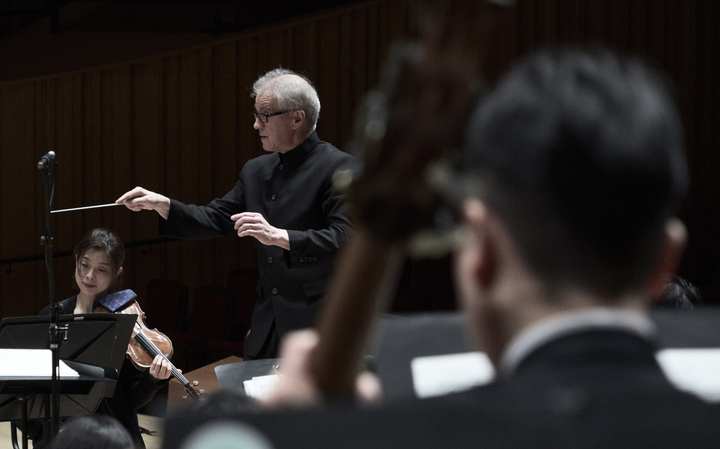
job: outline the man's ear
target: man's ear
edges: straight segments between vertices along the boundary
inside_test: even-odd
[[[298,110],[293,112],[293,125],[296,129],[302,126],[303,126],[304,123],[306,119],[306,115],[304,110]]]
[[[659,255],[655,266],[647,285],[647,297],[653,300],[660,298],[665,294],[665,287],[668,281],[668,276],[675,273],[681,261],[687,242],[687,231],[683,223],[678,218],[672,218],[665,223],[665,234],[663,246]]]
[[[477,247],[472,249],[477,252],[475,259],[474,257],[475,265],[473,269],[473,275],[481,286],[485,287],[491,283],[496,273],[497,252],[496,243],[493,237],[488,209],[482,201],[475,199],[470,199],[465,202],[464,207],[464,212],[465,220],[473,237],[470,241]]]

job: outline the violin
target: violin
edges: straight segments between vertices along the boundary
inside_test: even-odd
[[[119,313],[137,316],[133,331],[126,354],[136,368],[141,371],[148,370],[157,354],[165,359],[171,368],[172,375],[183,385],[188,396],[197,401],[202,391],[198,393],[191,384],[169,360],[173,353],[172,342],[167,336],[155,329],[150,329],[144,324],[145,314],[135,299],[137,295],[131,290],[124,290],[106,296],[95,301],[93,313]]]

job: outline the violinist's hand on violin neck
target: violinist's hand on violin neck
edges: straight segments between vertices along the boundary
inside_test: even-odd
[[[170,207],[170,199],[160,194],[148,190],[138,186],[122,195],[121,197],[116,200],[117,204],[125,204],[125,206],[132,211],[149,210],[156,210],[164,219],[168,218]]]
[[[154,359],[149,369],[151,376],[159,380],[165,380],[169,378],[172,374],[172,367],[169,361],[160,355],[157,355]],[[181,369],[177,371],[182,372]]]

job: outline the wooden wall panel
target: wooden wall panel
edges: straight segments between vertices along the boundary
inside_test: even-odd
[[[317,130],[322,139],[332,142],[339,142],[337,136],[339,129],[340,120],[338,116],[340,109],[339,91],[340,79],[343,75],[339,70],[339,58],[322,58],[318,59],[318,71],[315,76],[319,96],[321,100],[322,108]],[[338,38],[340,31],[339,17],[334,17],[319,24],[318,29],[319,51],[320,55],[329,54],[339,55],[340,47]]]
[[[235,148],[236,134],[236,128],[241,125],[248,126],[251,117],[246,107],[239,108],[239,103],[236,70],[236,47],[235,42],[213,48],[212,73],[213,92],[223,92],[223,95],[214,96],[216,101],[212,104],[212,111],[213,121],[215,125],[211,136],[212,146],[216,151],[217,157],[213,157],[212,164],[213,177],[211,190],[213,197],[223,195],[234,184],[239,172]],[[235,246],[222,239],[213,242],[213,260],[212,267],[233,267],[237,265]],[[221,270],[213,270],[213,285],[224,285],[226,273]],[[245,113],[242,121],[238,122],[238,110]],[[243,96],[244,104],[249,100]]]
[[[323,105],[318,129],[320,136],[342,148],[352,133],[353,117],[363,93],[376,86],[391,43],[403,36],[417,36],[418,26],[412,0],[375,0],[228,38],[222,42],[141,60],[56,76],[0,84],[0,260],[43,254],[38,240],[43,231],[42,184],[34,163],[47,151],[56,150],[60,164],[55,204],[56,209],[111,202],[136,184],[188,203],[205,203],[231,189],[245,161],[264,153],[252,125],[250,89],[257,76],[280,65],[302,72],[316,84]],[[667,73],[675,90],[686,127],[692,186],[683,214],[720,214],[720,186],[715,173],[720,166],[719,145],[720,65],[718,61],[720,5],[714,0],[520,0],[500,21],[490,39],[486,72],[492,81],[511,66],[518,56],[547,45],[600,43],[625,53],[637,53]],[[224,284],[230,268],[255,266],[253,242],[232,236],[206,241],[184,241],[127,248],[126,285],[142,294],[149,278],[167,278],[184,281],[192,291],[198,284]],[[157,238],[157,215],[151,212],[133,213],[119,207],[54,216],[55,249],[66,253],[91,228],[104,225],[117,231],[128,244]],[[34,314],[47,303],[46,273],[43,262],[22,262],[0,268],[0,316]],[[685,273],[705,272],[696,282],[708,286],[720,282],[720,254],[704,254],[687,259]],[[69,296],[73,264],[70,257],[58,257],[56,263],[59,297]],[[703,233],[691,231],[692,245],[712,247]]]
[[[2,151],[2,167],[30,167],[26,170],[4,169],[0,179],[0,202],[9,206],[0,213],[0,253],[15,250],[31,254],[42,251],[40,245],[39,234],[31,236],[30,232],[36,232],[33,223],[41,218],[35,216],[33,207],[37,191],[34,187],[34,182],[38,181],[40,175],[34,166],[34,120],[33,108],[34,102],[34,86],[30,83],[10,87],[0,86],[0,95],[4,101],[0,102],[0,151]],[[7,297],[8,301],[3,301],[0,310],[4,314],[11,315],[23,310],[23,306],[36,292],[33,284],[20,285],[3,282],[1,286],[3,298]],[[12,268],[28,279],[33,279],[34,267],[30,264],[18,264]],[[19,237],[28,235],[27,240]],[[7,277],[4,273],[0,272],[0,276]]]
[[[559,0],[537,0],[537,11],[536,38],[540,43],[555,42],[558,40],[558,16],[560,9],[557,4]]]
[[[697,18],[696,22],[697,30],[697,50],[696,55],[704,64],[699,64],[695,73],[695,81],[698,87],[696,98],[697,110],[705,112],[699,115],[693,130],[689,130],[696,138],[706,162],[712,166],[718,166],[720,154],[716,149],[711,147],[712,142],[717,145],[720,138],[718,134],[718,119],[720,112],[720,106],[717,100],[720,96],[720,87],[717,81],[717,70],[713,71],[705,65],[712,61],[717,61],[718,48],[720,35],[716,30],[717,26],[716,16],[720,14],[718,4],[709,0],[712,4],[708,9],[714,10],[715,14],[705,14]],[[700,191],[711,191],[713,187],[713,178],[702,176],[702,165],[697,154],[690,153],[691,158],[692,177],[694,188]],[[710,156],[713,160],[707,160]]]

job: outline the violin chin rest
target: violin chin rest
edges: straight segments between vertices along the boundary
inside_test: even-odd
[[[137,298],[137,295],[133,290],[128,289],[112,293],[96,300],[93,309],[99,304],[106,308],[111,312],[114,313],[126,306],[129,303]]]

